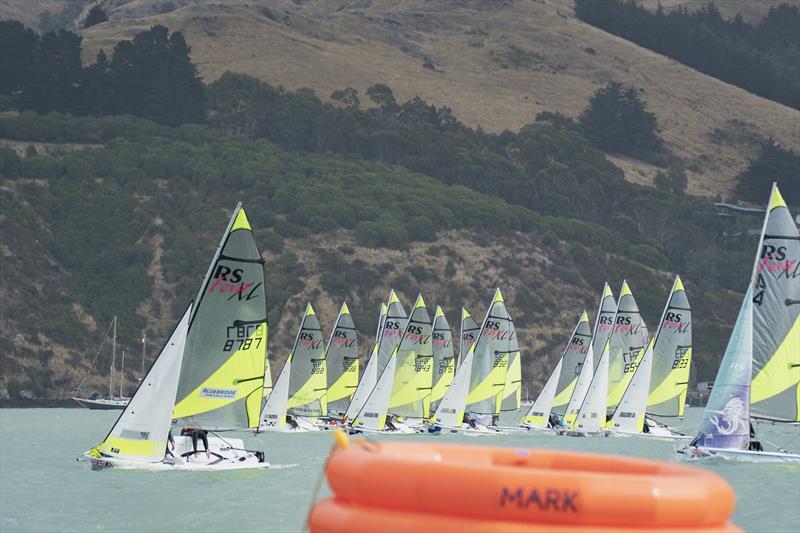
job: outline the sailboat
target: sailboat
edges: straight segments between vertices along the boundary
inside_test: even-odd
[[[354,419],[352,426],[355,430],[370,432],[414,433],[430,415],[430,403],[433,381],[433,358],[432,323],[421,293],[415,302],[413,310],[407,320],[400,342],[394,350],[375,387],[361,410]]]
[[[569,338],[568,344],[563,351],[554,369],[541,392],[529,409],[522,422],[522,426],[531,429],[551,429],[549,424],[551,414],[563,416],[578,380],[579,375],[591,343],[592,337],[587,314],[584,310]]]
[[[776,445],[774,450],[765,450],[756,435],[751,420],[765,420],[796,425],[800,420],[800,279],[800,236],[777,186],[773,183],[749,284],[696,436],[688,446],[676,449],[678,456],[687,459],[723,458],[757,462],[800,462],[800,454],[789,452]]]
[[[653,409],[659,412],[682,416],[684,408],[690,368],[692,344],[691,328],[691,309],[680,277],[676,276],[655,335],[650,340],[634,371],[634,375],[612,415],[606,435],[633,435],[657,438],[690,438],[672,431],[645,415],[652,397]]]
[[[325,356],[327,371],[327,387],[326,398],[329,416],[333,415],[339,418],[345,413],[358,384],[359,378],[358,344],[356,330],[347,304],[343,303],[330,337]]]
[[[506,379],[510,355],[520,352],[513,323],[507,311],[501,291],[497,289],[483,322],[476,340],[470,347],[464,359],[459,366],[453,381],[428,424],[432,429],[442,428],[450,432],[479,433],[501,433],[505,430],[498,428],[496,423],[500,413],[507,382]]]
[[[573,429],[581,407],[585,401],[594,377],[596,369],[600,362],[599,357],[603,350],[606,342],[613,329],[614,317],[616,313],[617,304],[610,287],[606,281],[604,286],[597,312],[589,346],[579,372],[576,383],[566,407],[564,416],[562,420],[561,428]],[[594,388],[596,391],[601,384],[597,383]],[[607,390],[607,384],[602,386]]]
[[[226,430],[244,430],[257,428],[261,406],[268,330],[266,316],[263,261],[253,238],[250,224],[240,202],[236,208],[220,241],[196,299],[188,307],[132,398],[103,441],[85,454],[94,469],[124,468],[210,470],[261,468],[269,467],[262,452],[247,450],[240,438],[209,436],[207,452],[194,453],[190,436],[175,436],[175,449],[167,452],[171,423],[178,427],[215,432]]]
[[[607,425],[607,413],[610,408],[612,413],[619,403],[632,378],[641,356],[643,349],[649,338],[646,325],[640,315],[638,307],[627,282],[623,281],[619,299],[612,323],[613,328],[606,340],[595,367],[595,371],[585,397],[573,421],[572,408],[568,408],[567,417],[570,421],[564,425],[568,435],[583,436],[590,434],[604,434],[603,430]]]
[[[455,373],[456,361],[451,328],[441,307],[437,306],[432,330],[433,362],[433,388],[431,394],[431,410],[434,410],[452,382]]]
[[[82,406],[94,410],[111,410],[124,409],[127,405],[130,399],[123,396],[122,387],[123,374],[120,371],[120,394],[115,396],[113,391],[114,385],[114,376],[116,357],[117,323],[117,317],[114,315],[110,328],[112,331],[112,351],[110,368],[109,373],[109,380],[108,397],[103,397],[97,393],[87,398],[75,396],[72,399]],[[87,378],[83,378],[75,393],[77,395]],[[105,338],[107,338],[108,331]]]
[[[322,332],[319,320],[311,304],[308,303],[292,349],[261,414],[261,421],[258,431],[314,431],[319,429],[315,426],[317,418],[327,414],[327,403],[326,399],[327,385],[325,352]]]
[[[379,373],[383,371],[390,358],[395,347],[399,344],[402,333],[401,325],[405,329],[406,314],[401,303],[394,290],[391,290],[387,304],[382,304],[375,344],[359,383],[342,420],[343,423],[351,424],[363,407],[377,385]],[[383,360],[385,353],[389,355]]]

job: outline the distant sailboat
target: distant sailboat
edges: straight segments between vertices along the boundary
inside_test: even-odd
[[[325,356],[327,371],[327,386],[326,399],[329,414],[334,414],[340,417],[344,414],[357,387],[359,378],[358,341],[355,327],[348,306],[343,303],[330,337]]]
[[[440,427],[450,431],[457,431],[483,433],[495,433],[504,431],[497,427],[497,422],[506,390],[509,359],[511,355],[519,352],[513,321],[509,315],[501,292],[498,288],[487,312],[477,338],[470,348],[457,371],[453,382],[444,396],[429,423],[432,428]],[[466,414],[470,423],[464,424]]]
[[[779,447],[772,451],[764,450],[755,433],[751,419],[764,419],[793,424],[800,422],[800,279],[800,234],[777,187],[773,184],[750,281],[739,313],[696,436],[690,445],[676,450],[680,457],[694,460],[715,457],[758,462],[800,462],[800,454],[789,452]]]
[[[604,286],[597,312],[591,338],[584,362],[581,366],[575,386],[568,402],[562,422],[563,427],[569,429],[575,429],[575,422],[591,385],[596,369],[600,362],[600,358],[606,342],[612,331],[617,304],[610,287],[606,281]]]
[[[109,370],[109,390],[107,398],[95,393],[90,398],[85,398],[74,396],[72,399],[82,406],[94,410],[114,410],[123,409],[128,405],[130,398],[123,397],[122,385],[123,375],[120,371],[120,395],[114,395],[114,379],[116,356],[117,324],[117,318],[115,315],[110,326],[112,333],[112,345],[111,362]],[[78,394],[86,379],[85,377],[77,388],[75,393]]]
[[[102,443],[85,454],[97,469],[113,467],[134,468],[207,470],[261,468],[269,466],[262,452],[246,450],[240,438],[210,436],[207,453],[194,453],[190,436],[175,436],[175,450],[166,457],[170,420],[179,427],[210,431],[256,429],[262,402],[267,338],[266,303],[263,262],[254,240],[247,216],[239,203],[233,214],[213,258],[194,304],[189,306],[126,408]]]
[[[310,302],[307,306],[292,349],[279,378],[268,399],[261,416],[260,431],[316,430],[315,423],[317,418],[327,414],[327,404],[326,399],[327,385],[325,351],[322,332],[319,320]]]
[[[563,416],[575,387],[587,353],[591,344],[592,337],[587,313],[583,311],[555,368],[548,379],[543,389],[531,406],[523,420],[523,426],[533,429],[544,429],[548,428],[551,413]]]
[[[410,316],[407,320],[400,342],[394,350],[374,389],[361,410],[353,421],[353,428],[364,431],[377,432],[385,431],[411,433],[417,431],[400,420],[407,419],[418,419],[420,423],[429,416],[433,373],[433,352],[431,320],[421,295],[419,295]]]
[[[377,385],[378,377],[383,371],[388,363],[395,348],[400,342],[407,318],[405,311],[395,291],[391,289],[387,305],[382,306],[376,342],[364,372],[343,418],[344,423],[351,423],[363,409],[365,404]]]
[[[462,307],[462,312],[460,332],[460,340],[459,353],[456,368],[464,361],[471,347],[474,343],[478,336],[481,328],[475,321],[467,309]]]

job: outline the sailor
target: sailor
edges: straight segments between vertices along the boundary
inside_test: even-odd
[[[204,445],[207,459],[210,459],[210,453],[208,441],[207,436],[207,431],[199,429],[188,428],[184,428],[181,432],[181,436],[191,436],[193,445],[193,451],[195,456],[198,452],[197,446],[198,444],[198,439],[202,441]]]
[[[754,427],[751,421],[748,427],[750,427],[749,436],[750,438],[748,448],[749,451],[755,451],[760,452],[764,451],[762,445],[760,441],[756,440],[756,435]]]
[[[290,429],[298,429],[299,425],[298,424],[294,419],[292,415],[287,414],[286,417],[286,422],[290,427]]]
[[[552,428],[562,427],[561,419],[560,418],[557,414],[553,414],[551,413],[548,419],[548,425],[551,429]]]
[[[174,454],[171,452],[175,450],[175,444],[174,437],[173,437],[171,429],[170,429],[168,433],[168,444],[166,448],[166,455],[170,455],[169,456],[174,458]]]
[[[396,431],[397,427],[393,424],[394,415],[388,415],[385,422],[386,426],[386,428],[390,431]]]

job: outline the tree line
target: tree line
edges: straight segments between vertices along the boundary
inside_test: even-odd
[[[784,4],[770,8],[767,16],[755,25],[747,24],[740,14],[729,20],[724,19],[713,1],[691,13],[686,6],[677,7],[667,13],[660,4],[655,12],[642,7],[634,0],[575,0],[575,14],[579,19],[659,53],[667,56],[707,74],[756,94],[800,110],[800,6]]]
[[[83,67],[81,61],[81,36],[66,30],[49,31],[40,36],[17,21],[0,21],[0,95],[5,106],[31,109],[41,113],[54,112],[96,116],[132,114],[170,125],[205,121],[204,87],[189,56],[191,50],[180,32],[169,33],[166,27],[156,26],[138,34],[132,40],[122,40],[116,44],[110,58],[101,49],[93,64]]]

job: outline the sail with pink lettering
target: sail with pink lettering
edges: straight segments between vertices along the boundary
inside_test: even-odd
[[[784,422],[800,422],[800,233],[776,184],[773,184],[752,276],[753,310],[753,358],[751,400],[752,417]]]
[[[195,301],[190,319],[172,418],[178,426],[210,430],[254,429],[258,427],[263,400],[267,341],[267,313],[264,283],[264,262],[254,240],[252,230],[244,209],[238,204],[222,237]]]
[[[288,414],[313,417],[327,415],[327,371],[323,335],[319,320],[310,302],[307,307],[296,338],[291,354],[291,370],[289,380]]]
[[[345,413],[358,384],[359,373],[358,346],[357,336],[352,317],[347,304],[343,303],[328,344],[325,356],[328,383],[326,397],[329,412]]]

